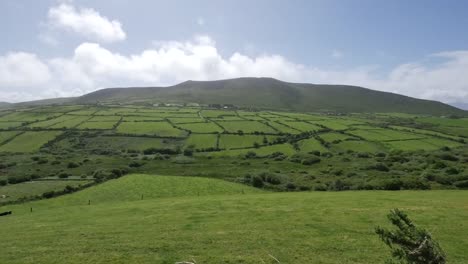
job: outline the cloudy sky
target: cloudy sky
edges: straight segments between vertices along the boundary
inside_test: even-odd
[[[393,0],[300,1],[270,0],[194,1],[114,0],[110,1],[6,0],[0,2],[0,101],[14,102],[55,97],[75,96],[106,87],[145,86],[165,86],[188,80],[208,80],[247,76],[267,76],[287,81],[300,82],[358,85],[374,89],[399,93],[415,97],[436,100],[468,108],[468,9],[468,1]]]

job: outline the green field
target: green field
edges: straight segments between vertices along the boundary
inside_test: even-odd
[[[237,133],[235,132],[241,131],[244,133],[252,133],[256,132],[271,133],[276,133],[276,131],[272,128],[258,121],[218,121],[217,123],[222,126],[225,130],[232,133]]]
[[[338,151],[347,151],[349,150],[357,152],[368,152],[373,153],[378,152],[385,151],[385,147],[382,146],[376,143],[364,141],[344,141],[337,144],[333,145],[332,149],[334,149]]]
[[[0,122],[0,129],[9,129],[18,127],[22,125],[24,123],[22,122],[6,121],[4,122]]]
[[[167,122],[163,121],[161,122],[124,122],[120,124],[117,128],[117,133],[128,134],[136,134],[155,135],[165,137],[177,137],[184,136],[185,132],[174,127]]]
[[[242,148],[253,147],[255,143],[262,145],[266,144],[272,141],[276,138],[274,136],[270,136],[248,135],[230,135],[222,134],[220,137],[219,144],[219,148],[224,149],[229,149]],[[266,142],[263,141],[266,140]]]
[[[330,133],[319,134],[320,138],[321,138],[327,142],[331,143],[335,141],[343,141],[349,139],[355,139],[355,138],[346,134],[332,132]]]
[[[308,139],[302,140],[298,142],[301,153],[302,152],[321,151],[321,152],[326,151],[328,151],[328,149],[323,146],[320,142],[313,138]]]
[[[21,132],[15,131],[1,131],[0,134],[0,144],[14,137],[15,136]]]
[[[88,121],[81,124],[76,128],[79,129],[106,129],[108,130],[113,129],[116,124],[116,122],[114,121],[103,121],[99,122],[95,121],[94,122]]]
[[[5,144],[0,146],[0,152],[34,152],[38,150],[43,145],[48,142],[52,140],[63,132],[57,131],[43,131],[41,132],[26,132],[16,137],[12,140]]]
[[[276,152],[280,152],[287,155],[292,155],[296,153],[296,151],[291,144],[278,144],[276,145],[268,146],[256,148],[243,149],[227,150],[217,152],[213,152],[208,155],[215,157],[232,156],[246,155],[245,154],[251,151],[256,153],[256,155],[261,156],[267,156],[271,154]]]
[[[211,122],[206,122],[208,123],[198,123],[182,124],[178,124],[177,126],[182,128],[183,129],[191,131],[193,133],[213,133],[222,132],[223,130],[222,128],[215,124]]]
[[[88,116],[76,116],[66,115],[62,117],[65,119],[65,120],[61,122],[53,124],[53,125],[47,127],[50,128],[57,129],[61,129],[74,128],[85,122],[89,120],[91,118]]]
[[[275,129],[281,133],[293,134],[297,134],[301,132],[300,130],[296,129],[293,128],[285,125],[281,123],[275,122],[269,122],[269,125],[273,127]]]
[[[269,193],[222,181],[202,178],[130,175],[70,195],[43,201],[1,207],[3,211],[12,210],[14,215],[2,217],[0,249],[0,255],[10,263],[174,263],[178,261],[194,261],[202,263],[276,263],[272,256],[282,263],[382,263],[391,254],[373,231],[376,225],[388,226],[386,216],[389,210],[397,207],[407,212],[415,223],[429,231],[447,253],[449,263],[461,264],[468,262],[466,251],[468,244],[467,209],[468,191],[336,192]]]
[[[216,146],[217,139],[218,135],[208,134],[191,134],[188,138],[185,145],[188,146],[193,146],[197,149],[215,148]]]
[[[87,139],[84,142],[85,148],[90,149],[108,149],[112,150],[116,149],[123,150],[139,150],[141,151],[151,147],[156,148],[172,148],[179,143],[177,142],[159,138],[142,138],[136,137],[114,136],[101,136]]]
[[[39,195],[39,196],[46,192],[59,190],[63,190],[67,185],[72,186],[78,186],[90,182],[86,180],[48,180],[46,181],[35,181],[27,182],[11,185],[4,186],[0,186],[0,196],[5,195],[7,198],[0,198],[0,203],[5,202],[14,201],[23,198],[27,198]]]
[[[321,128],[319,126],[312,124],[304,122],[296,121],[282,121],[280,122],[292,128],[303,132],[308,131],[319,131]]]

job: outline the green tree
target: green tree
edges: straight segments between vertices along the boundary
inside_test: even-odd
[[[444,252],[437,242],[434,241],[430,233],[423,229],[416,227],[406,214],[398,209],[393,209],[387,217],[390,221],[397,229],[392,231],[378,226],[375,231],[386,245],[390,247],[393,259],[389,259],[388,263],[422,264],[446,264],[446,256]]]

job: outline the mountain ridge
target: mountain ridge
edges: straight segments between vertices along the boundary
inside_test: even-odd
[[[119,102],[162,102],[185,103],[216,104],[231,104],[243,107],[257,108],[284,109],[299,111],[361,112],[398,112],[418,114],[454,115],[466,115],[467,111],[436,101],[419,99],[394,93],[383,92],[357,86],[345,85],[298,83],[286,82],[270,78],[260,78],[245,77],[241,78],[209,81],[186,81],[173,86],[161,87],[143,87],[109,88],[99,90],[76,98],[74,102],[78,103]]]

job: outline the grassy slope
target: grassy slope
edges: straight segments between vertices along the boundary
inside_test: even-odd
[[[274,263],[268,254],[273,255],[283,263],[381,263],[390,254],[373,232],[374,225],[386,225],[385,216],[389,209],[397,207],[404,209],[417,224],[428,229],[448,253],[450,263],[467,263],[466,249],[468,245],[467,211],[468,191],[343,192],[267,193],[248,193],[248,187],[210,179],[132,175],[100,185],[78,193],[50,200],[1,208],[1,210],[14,210],[14,215],[2,218],[0,248],[3,263],[173,263],[177,261],[194,259],[200,263]],[[93,193],[101,196],[102,202],[83,206],[73,204]],[[142,190],[152,193],[154,199],[137,200]],[[233,195],[204,195],[218,188],[222,193],[231,190]],[[200,196],[193,195],[195,189],[200,190]],[[246,190],[246,194],[236,194],[241,189]],[[34,213],[28,213],[31,205],[34,209]],[[160,192],[164,189],[172,192]]]
[[[207,104],[214,103],[232,104],[251,107],[262,107],[278,109],[289,109],[299,111],[316,111],[321,110],[347,112],[394,112],[436,114],[454,114],[467,115],[465,111],[437,102],[417,99],[395,94],[375,91],[359,87],[342,85],[321,85],[290,83],[280,81],[270,78],[240,78],[231,80],[209,81],[189,81],[167,88],[105,89],[85,95],[77,99],[77,103],[93,103],[97,101],[121,101],[130,102],[134,100],[138,101],[181,102],[194,102]]]

